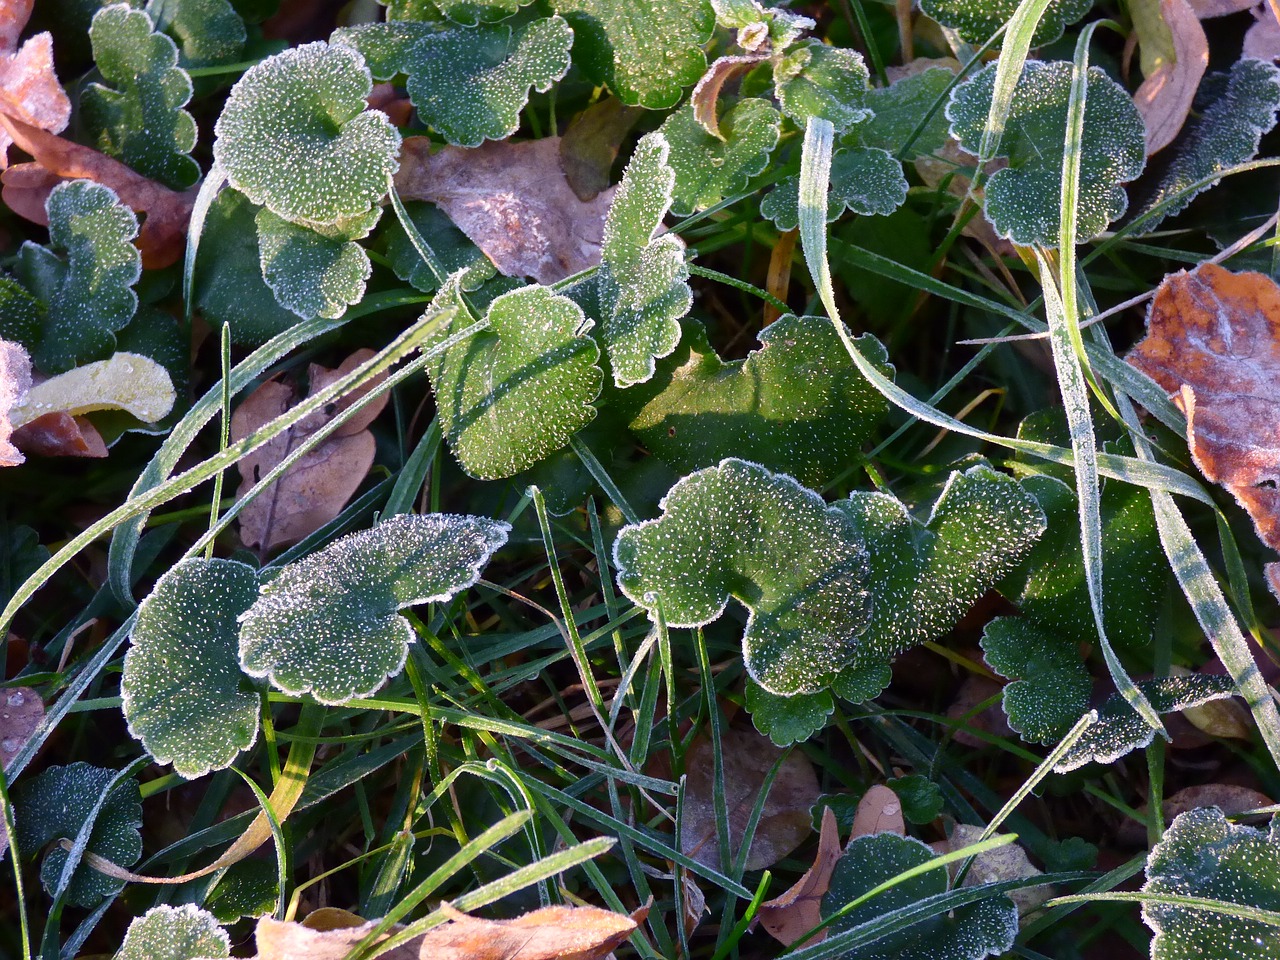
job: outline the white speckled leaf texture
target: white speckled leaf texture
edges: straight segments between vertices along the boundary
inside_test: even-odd
[[[154,907],[132,921],[121,946],[112,960],[216,960],[230,956],[231,943],[228,935],[217,922],[214,916],[192,904],[185,904],[177,907],[165,905]]]

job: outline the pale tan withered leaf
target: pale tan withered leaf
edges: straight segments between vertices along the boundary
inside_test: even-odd
[[[852,826],[850,839],[885,832],[892,832],[902,837],[906,834],[904,818],[900,799],[892,789],[882,784],[875,784],[868,789],[860,801],[856,811]]]
[[[779,896],[762,904],[758,911],[761,924],[768,933],[784,945],[791,946],[806,932],[822,921],[821,902],[828,889],[832,872],[842,853],[837,821],[832,808],[824,807],[818,847],[813,864],[795,885]],[[810,945],[826,938],[826,930],[822,930],[803,945]]]
[[[0,339],[0,467],[20,465],[24,459],[23,455],[10,440],[15,426],[10,419],[14,407],[23,401],[31,385],[31,362],[26,350],[18,343]]]
[[[1132,97],[1146,127],[1146,152],[1148,157],[1169,145],[1180,131],[1191,109],[1197,89],[1208,65],[1209,57],[1207,37],[1198,17],[1189,0],[1158,0],[1159,18],[1163,23],[1161,42],[1168,42],[1171,46],[1150,60],[1154,66]],[[1143,0],[1150,8],[1156,0]]]
[[[62,413],[74,416],[101,410],[122,410],[146,423],[154,423],[170,413],[177,396],[168,371],[153,359],[138,354],[120,352],[107,359],[86,364],[33,385],[27,392],[24,400],[14,406],[9,416],[14,427],[20,427],[50,413]]]
[[[46,131],[57,133],[66,127],[70,117],[71,104],[54,71],[51,33],[44,32],[31,36],[19,46],[18,42],[33,9],[34,0],[4,0],[0,5],[0,110]],[[8,165],[7,154],[14,139],[6,132],[0,129],[0,170]]]

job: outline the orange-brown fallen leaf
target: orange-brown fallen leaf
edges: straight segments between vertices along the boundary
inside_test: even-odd
[[[13,433],[13,443],[25,453],[36,456],[53,457],[104,458],[108,456],[108,449],[101,435],[87,418],[61,411],[43,415],[24,424]]]
[[[885,832],[891,832],[905,837],[905,823],[900,799],[892,789],[882,784],[871,785],[863,796],[856,810],[852,826],[850,839]]]
[[[1133,99],[1146,127],[1146,152],[1149,157],[1171,143],[1181,129],[1191,109],[1195,95],[1209,62],[1208,40],[1190,0],[1160,0],[1161,14],[1172,35],[1174,57],[1161,62],[1134,93]]]
[[[34,0],[3,0],[0,4],[0,109],[38,128],[55,133],[64,129],[69,121],[71,104],[54,71],[51,33],[43,32],[30,37],[19,47],[18,42],[33,9]],[[8,150],[14,141],[7,132],[0,130],[0,170],[8,165]]]
[[[263,551],[300,540],[337,517],[358,487],[372,465],[375,453],[375,440],[367,428],[386,405],[385,393],[292,466],[270,489],[256,496],[239,515],[241,538],[246,546]],[[243,481],[236,495],[240,498],[307,437],[357,401],[383,378],[378,378],[280,434],[238,464]],[[231,436],[237,442],[277,418],[299,400],[292,387],[278,381],[266,381],[244,400],[232,415]],[[335,371],[313,364],[308,371],[311,395],[354,370],[374,354],[370,350],[353,352]]]
[[[793,946],[804,933],[821,923],[821,902],[829,887],[831,875],[842,852],[836,816],[830,807],[824,807],[818,847],[813,864],[794,886],[779,896],[762,904],[758,911],[761,924],[768,933],[784,945]],[[803,944],[809,945],[825,939],[827,931],[823,929]]]
[[[15,428],[10,419],[10,412],[23,401],[31,385],[31,361],[26,351],[20,344],[0,339],[0,467],[20,465],[24,459],[22,452],[10,441]]]
[[[1259,272],[1234,273],[1210,263],[1166,277],[1158,289],[1148,316],[1146,337],[1127,355],[1128,362],[1155,380],[1187,416],[1189,446],[1194,461],[1206,478],[1227,488],[1253,519],[1259,537],[1272,548],[1280,549],[1280,380],[1280,286]],[[1280,564],[1267,564],[1267,574],[1274,589],[1280,586]]]
[[[762,52],[744,55],[724,56],[713,62],[705,74],[697,83],[691,96],[695,119],[709,134],[723,141],[725,137],[720,132],[718,124],[718,103],[720,94],[728,82],[748,72],[767,58]]]
[[[601,960],[627,939],[647,914],[647,907],[627,916],[592,907],[547,907],[505,922],[485,920],[458,912],[446,904],[439,909],[449,919],[443,924],[382,955],[383,960]],[[256,927],[257,960],[340,960],[373,929],[375,921],[364,922],[343,911],[325,910],[313,925],[312,916],[302,923],[283,922],[263,917]]]
[[[477,148],[444,147],[432,155],[428,138],[411,137],[404,140],[395,185],[401,197],[436,203],[506,276],[529,277],[548,285],[599,263],[605,218],[614,190],[608,188],[584,203],[573,191],[560,165],[560,138],[549,137],[527,142],[490,141]]]

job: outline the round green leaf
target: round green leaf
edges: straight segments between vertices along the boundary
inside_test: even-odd
[[[830,693],[825,691],[814,694],[803,694],[791,696],[779,696],[767,691],[756,683],[749,680],[745,688],[745,705],[757,730],[768,737],[776,745],[782,747],[807,740],[824,727],[835,706]]]
[[[687,215],[706,208],[744,190],[749,179],[761,173],[766,167],[779,138],[780,118],[776,109],[767,101],[749,97],[736,103],[719,122],[723,140],[710,135],[695,117],[692,104],[687,104],[667,118],[660,129],[670,144],[669,162],[676,175],[671,207],[677,215]]]
[[[154,907],[131,922],[122,944],[112,960],[211,960],[230,956],[230,938],[212,915],[192,904],[185,904],[177,907],[165,905]]]
[[[955,28],[962,38],[971,43],[981,44],[1011,19],[1018,6],[1018,0],[921,0],[920,7],[925,14],[945,26]],[[1061,37],[1065,26],[1079,21],[1093,7],[1093,0],[1050,0],[1037,26],[1031,42],[1031,47],[1041,47]]]
[[[827,45],[817,39],[808,39],[798,43],[774,63],[775,91],[783,113],[803,129],[811,118],[829,119],[838,135],[870,118],[872,113],[863,105],[869,84],[869,75],[861,54],[846,48]]]
[[[403,668],[413,630],[397,610],[422,603],[445,601],[476,582],[489,558],[507,539],[509,524],[477,516],[402,514],[365,531],[348,536],[283,569],[279,576],[264,586],[257,601],[241,617],[239,652],[242,669],[254,676],[266,677],[279,689],[294,696],[309,692],[321,703],[339,703],[370,694]]]
[[[855,147],[839,150],[832,159],[827,205],[827,221],[835,221],[846,210],[865,216],[886,216],[894,212],[905,200],[908,187],[901,163],[885,150],[872,147]],[[780,230],[796,229],[799,219],[799,177],[794,176],[783,179],[761,202],[761,214],[774,222]]]
[[[238,561],[195,558],[178,564],[161,577],[140,607],[121,681],[122,707],[131,733],[159,763],[172,763],[177,773],[190,779],[227,766],[256,740],[260,699],[240,669],[238,657],[239,616],[252,605],[258,594],[258,579],[255,569]]]
[[[1028,619],[1015,617],[1000,617],[987,624],[981,642],[986,662],[1000,674],[1012,680],[1003,690],[1003,708],[1011,728],[1025,740],[1045,744],[1057,743],[1089,707],[1092,682],[1075,642],[1044,630]]]
[[[343,314],[348,306],[361,300],[372,269],[368,256],[360,245],[341,239],[332,239],[306,227],[295,224],[264,208],[256,214],[260,263],[263,279],[271,289],[279,305],[304,319],[316,317],[336,318]]]

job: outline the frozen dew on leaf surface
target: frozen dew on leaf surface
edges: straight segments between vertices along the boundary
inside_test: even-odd
[[[220,960],[231,956],[231,939],[212,914],[189,903],[177,907],[166,905],[154,907],[131,922],[118,952],[114,955],[113,960]]]

